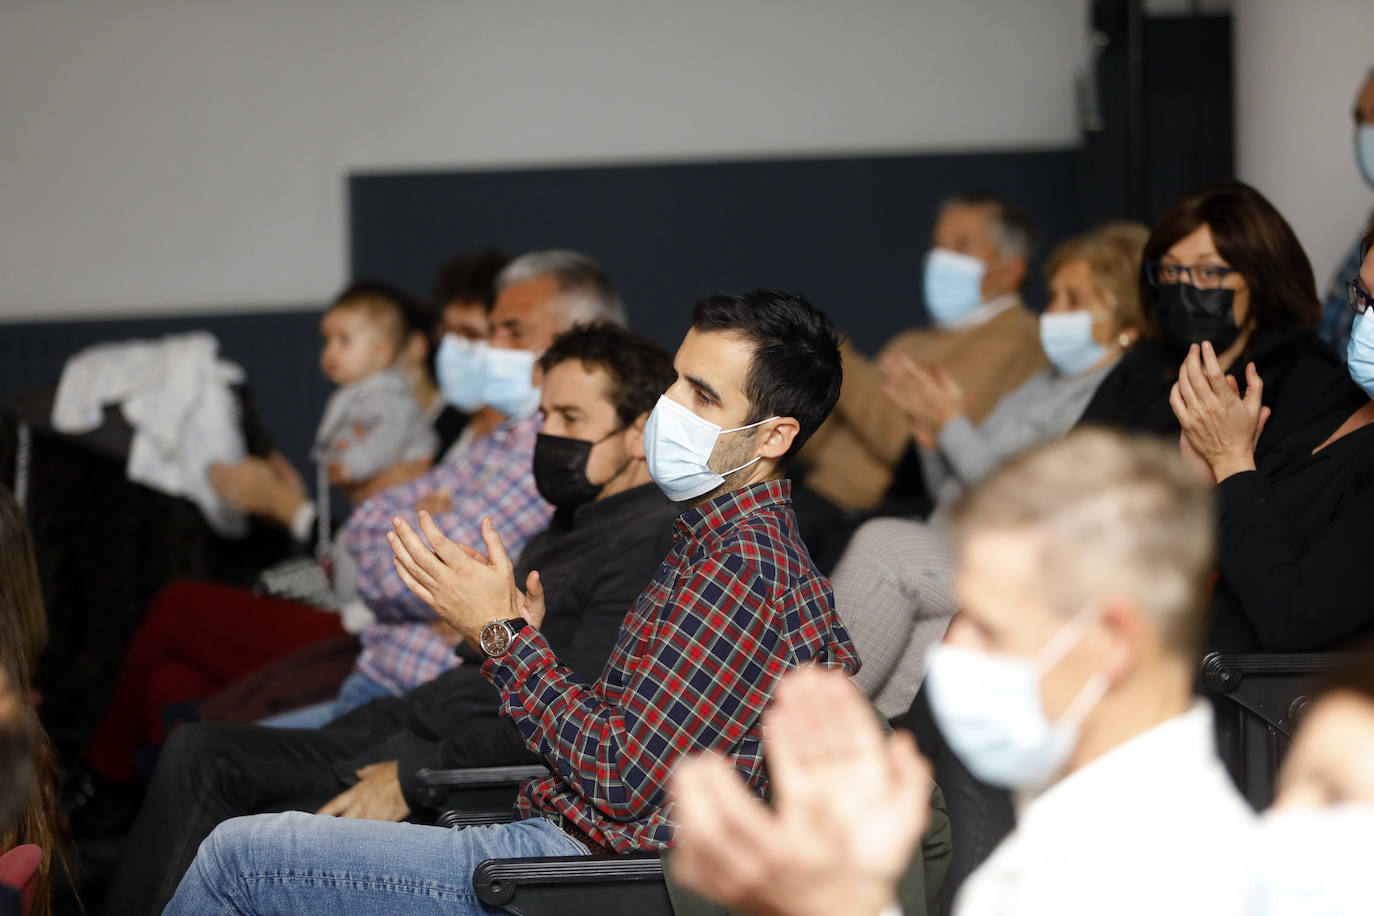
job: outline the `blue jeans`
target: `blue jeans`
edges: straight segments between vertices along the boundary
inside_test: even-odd
[[[220,824],[202,845],[164,914],[286,914],[325,913],[335,916],[384,913],[493,914],[501,911],[482,905],[473,889],[472,873],[485,859],[589,854],[586,848],[547,820],[538,817],[509,824],[449,829],[400,823],[335,818],[294,812],[235,818]]]
[[[336,699],[295,709],[259,720],[257,724],[276,728],[309,729],[319,728],[339,717],[375,699],[399,695],[398,691],[386,686],[355,670],[345,680]]]

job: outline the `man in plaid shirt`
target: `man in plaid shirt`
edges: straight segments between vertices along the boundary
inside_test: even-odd
[[[516,554],[529,538],[546,527],[553,510],[538,494],[531,471],[534,445],[541,421],[538,416],[510,417],[489,404],[476,414],[464,437],[441,465],[411,483],[384,491],[355,509],[341,533],[341,542],[356,564],[359,596],[377,619],[361,632],[362,652],[331,714],[340,715],[378,696],[398,694],[428,682],[457,664],[452,630],[407,589],[395,571],[386,537],[397,514],[414,520],[417,507],[430,511],[439,527],[460,543],[476,543],[482,517],[490,517],[506,533]],[[584,256],[562,250],[529,253],[511,262],[495,280],[497,296],[492,315],[492,348],[540,352],[575,322],[608,319],[624,324],[623,308],[599,267]]]
[[[398,573],[416,595],[489,657],[481,671],[502,693],[502,708],[554,772],[522,788],[516,823],[456,830],[286,813],[225,821],[205,842],[167,913],[325,911],[487,912],[472,888],[472,871],[482,859],[657,849],[671,844],[673,827],[665,789],[670,771],[685,754],[710,750],[726,758],[755,794],[766,790],[760,717],[783,673],[805,663],[854,672],[859,662],[834,610],[831,590],[797,535],[784,465],[827,416],[838,394],[841,372],[837,335],[829,321],[796,295],[760,291],[703,299],[674,362],[678,377],[652,415],[644,436],[650,472],[669,496],[689,501],[677,524],[675,547],[626,618],[616,647],[596,684],[582,682],[554,656],[538,629],[544,613],[543,589],[534,573],[520,591],[499,536],[488,519],[481,525],[487,556],[447,539],[425,512],[418,519],[430,547],[399,517],[392,540]]]

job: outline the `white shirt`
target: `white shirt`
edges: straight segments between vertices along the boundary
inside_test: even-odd
[[[955,916],[981,916],[985,914],[1044,913],[1054,916],[1141,914],[1204,914],[1214,916],[1243,912],[1249,846],[1257,818],[1235,788],[1216,753],[1211,708],[1199,701],[1192,709],[1128,741],[1050,787],[1021,810],[1017,828],[961,888],[954,910]]]
[[[979,305],[957,322],[942,330],[966,330],[984,323],[1007,309],[1020,305],[1021,301],[1018,293],[1008,293],[985,302]]]

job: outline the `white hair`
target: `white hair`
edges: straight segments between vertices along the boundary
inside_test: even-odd
[[[588,256],[569,250],[552,249],[530,252],[514,259],[500,272],[494,283],[498,294],[510,285],[546,275],[554,278],[557,290],[556,303],[566,320],[567,327],[577,324],[603,321],[622,326],[627,325],[626,312],[621,299],[602,267]]]

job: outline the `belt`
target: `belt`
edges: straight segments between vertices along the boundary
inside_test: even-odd
[[[596,855],[616,855],[615,851],[590,836],[573,821],[560,813],[544,813],[544,817],[573,839],[587,847],[589,854]]]

